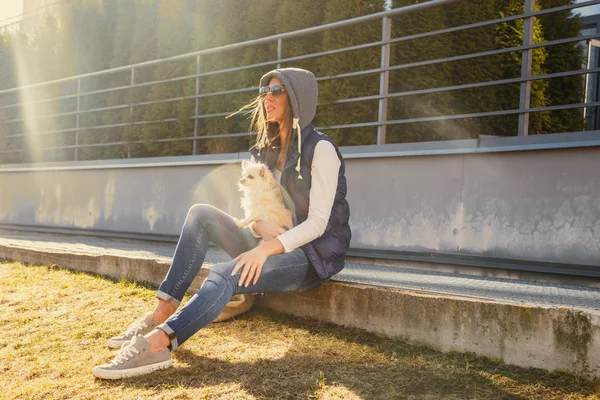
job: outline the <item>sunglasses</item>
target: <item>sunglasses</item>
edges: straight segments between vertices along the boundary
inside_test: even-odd
[[[286,90],[285,91],[285,86],[281,85],[274,85],[270,86],[264,86],[259,88],[259,96],[264,99],[268,95],[269,91],[273,96],[275,98],[280,98]]]

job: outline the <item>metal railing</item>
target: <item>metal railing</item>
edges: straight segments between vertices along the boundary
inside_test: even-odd
[[[256,87],[246,87],[200,94],[200,78],[269,66],[278,67],[282,64],[362,49],[381,47],[380,68],[317,77],[318,82],[375,74],[379,74],[379,94],[337,100],[331,103],[336,104],[378,100],[377,121],[321,126],[321,130],[366,127],[377,127],[377,145],[386,144],[386,129],[390,125],[470,118],[518,115],[518,136],[528,135],[530,113],[600,106],[600,102],[587,102],[587,98],[583,103],[530,108],[531,83],[538,80],[589,74],[600,72],[600,68],[586,68],[570,71],[532,76],[532,50],[544,47],[596,39],[600,35],[594,34],[537,43],[533,42],[534,18],[547,14],[600,4],[600,0],[587,1],[554,8],[535,11],[535,0],[526,0],[523,14],[428,32],[392,38],[392,18],[463,1],[459,0],[434,0],[427,2],[337,22],[166,58],[9,89],[0,90],[0,95],[17,94],[42,87],[64,83],[76,83],[76,93],[30,102],[22,102],[1,106],[0,110],[19,108],[70,99],[77,100],[73,111],[30,117],[36,120],[69,116],[76,116],[75,128],[35,132],[39,136],[60,133],[74,133],[75,139],[72,145],[42,147],[43,151],[74,149],[74,161],[79,160],[79,150],[85,148],[124,145],[152,142],[193,141],[193,155],[198,154],[197,144],[199,140],[248,136],[248,132],[226,133],[215,135],[201,135],[199,131],[199,119],[225,116],[236,110],[219,113],[199,114],[200,99],[208,97],[255,91]],[[81,131],[135,126],[178,121],[176,117],[150,121],[133,121],[81,127],[80,116],[90,113],[120,110],[129,110],[132,116],[134,108],[155,104],[184,101],[194,100],[193,134],[183,137],[143,140],[116,141],[107,143],[81,144],[79,138]],[[390,49],[392,44],[518,20],[523,20],[523,40],[520,46],[396,65],[391,65]],[[522,51],[521,77],[515,78],[390,93],[390,72],[409,68],[420,67],[491,56],[518,51]],[[506,84],[520,84],[519,108],[515,109],[388,120],[388,99],[406,96],[480,88]],[[283,41],[330,30],[367,23],[381,20],[381,40],[342,48],[290,57],[282,57]],[[81,109],[81,99],[86,96],[150,87],[154,85],[182,81],[195,79],[195,93],[191,95],[87,109]],[[236,67],[201,72],[201,61],[203,57],[259,45],[276,43],[277,51],[273,60]],[[195,59],[196,73],[165,79],[136,83],[136,72],[142,68],[185,59]],[[82,79],[111,75],[109,74],[128,72],[130,76],[129,83],[121,86],[85,91],[81,90]],[[13,118],[0,122],[6,124],[26,122],[26,118]],[[9,138],[27,137],[27,133],[22,132],[3,136]],[[1,149],[0,154],[29,151],[27,149],[5,150]]]

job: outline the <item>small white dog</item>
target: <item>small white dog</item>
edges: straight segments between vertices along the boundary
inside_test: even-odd
[[[290,228],[293,226],[291,210],[286,209],[279,184],[271,172],[264,164],[245,160],[242,160],[242,176],[238,184],[239,189],[243,192],[243,196],[241,200],[241,204],[245,214],[245,218],[241,221],[235,218],[234,221],[238,227],[246,227],[251,223],[257,220],[268,220],[280,226]]]

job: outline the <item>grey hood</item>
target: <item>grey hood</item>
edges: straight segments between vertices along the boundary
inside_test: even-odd
[[[274,77],[279,78],[287,90],[291,105],[293,118],[300,124],[300,130],[302,130],[311,123],[315,116],[318,96],[318,87],[316,79],[313,73],[304,69],[294,68],[273,69],[260,79],[260,86],[268,86],[270,81]]]
[[[260,82],[260,86],[268,86],[271,79],[275,77],[279,79],[285,87],[289,97],[292,109],[293,127],[297,132],[297,137],[296,141],[297,145],[298,157],[296,168],[298,175],[298,179],[303,179],[300,170],[300,165],[301,159],[300,155],[302,146],[302,130],[310,124],[315,116],[318,96],[318,85],[315,77],[313,73],[304,69],[294,68],[285,68],[270,71],[261,78]]]

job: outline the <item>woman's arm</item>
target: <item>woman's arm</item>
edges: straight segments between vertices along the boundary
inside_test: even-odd
[[[283,245],[285,252],[289,252],[310,242],[319,237],[324,233],[331,214],[337,188],[339,170],[341,162],[333,145],[329,141],[322,140],[316,146],[311,168],[311,187],[309,195],[309,207],[307,219],[302,223],[280,235],[277,238]]]

